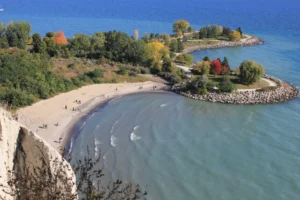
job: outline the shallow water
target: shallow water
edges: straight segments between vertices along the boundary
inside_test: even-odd
[[[187,99],[178,95],[161,93],[154,94],[150,93],[126,96],[111,102],[93,114],[82,129],[73,146],[72,156],[84,156],[88,145],[92,154],[98,156],[101,148],[102,164],[105,169],[106,179],[119,178],[141,184],[149,193],[149,199],[226,199],[230,200],[247,199],[269,200],[278,198],[283,199],[298,199],[300,186],[299,166],[300,150],[299,144],[300,140],[299,112],[295,112],[295,108],[300,109],[299,99],[288,103],[275,105],[258,105],[252,106],[216,104]]]

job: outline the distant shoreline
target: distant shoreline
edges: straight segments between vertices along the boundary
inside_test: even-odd
[[[260,38],[255,36],[247,35],[245,33],[246,38],[245,39],[241,39],[241,41],[217,41],[217,43],[215,44],[200,45],[192,47],[188,47],[183,50],[182,53],[190,53],[203,50],[216,49],[224,48],[229,47],[235,47],[252,46],[259,45],[264,43],[264,41]]]

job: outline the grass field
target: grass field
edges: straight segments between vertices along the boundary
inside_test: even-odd
[[[111,64],[105,63],[101,64],[94,61],[96,60],[91,60],[83,58],[71,58],[67,59],[61,58],[52,58],[51,60],[53,64],[53,68],[52,69],[53,73],[57,74],[58,75],[63,75],[63,77],[68,79],[76,77],[80,74],[84,74],[93,70],[98,69],[103,70],[103,77],[100,82],[107,83],[118,83],[127,81],[128,82],[141,82],[149,80],[145,77],[144,77],[137,75],[130,75],[130,69],[134,70],[136,68],[129,65],[123,64],[119,64],[115,63]],[[119,69],[119,65],[123,66],[128,69],[126,74],[122,75],[117,73]]]
[[[236,89],[254,89],[261,88],[269,86],[269,83],[266,81],[262,79],[258,82],[248,86],[240,83],[239,80],[240,79],[236,76],[230,76],[231,81],[235,86]],[[219,84],[222,81],[223,77],[222,75],[218,75],[216,76],[212,75],[208,75],[209,79],[213,81],[215,84]]]
[[[184,48],[194,47],[199,46],[212,44],[216,44],[219,42],[215,41],[211,41],[207,40],[208,41],[203,40],[205,41],[192,41],[184,42],[183,44]]]

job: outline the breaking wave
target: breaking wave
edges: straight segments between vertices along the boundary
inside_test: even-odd
[[[117,139],[113,134],[110,138],[111,144],[114,148],[116,145]]]

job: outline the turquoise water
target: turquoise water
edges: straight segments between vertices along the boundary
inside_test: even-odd
[[[266,105],[244,106],[216,104],[192,100],[173,94],[157,93],[159,94],[139,94],[127,96],[112,101],[88,117],[87,123],[82,127],[82,123],[78,124],[81,129],[80,134],[74,142],[72,156],[84,156],[88,144],[92,155],[99,156],[101,147],[102,166],[104,170],[106,180],[119,178],[141,184],[149,193],[148,199],[171,199],[176,200],[191,199],[258,200],[291,199],[295,200],[299,198],[300,180],[299,172],[300,164],[300,141],[299,114],[300,105],[298,100],[278,105]]]
[[[172,94],[159,93],[131,95],[117,99],[98,109],[77,125],[78,137],[73,138],[72,156],[80,158],[85,155],[86,146],[90,145],[91,153],[96,156],[100,154],[103,159],[101,165],[105,167],[105,180],[119,178],[141,184],[149,193],[149,199],[192,200],[242,200],[296,200],[300,199],[300,98],[283,104],[243,106],[239,105],[224,105],[192,100]],[[45,0],[5,0],[0,2],[5,11],[0,13],[0,20],[6,22],[13,20],[26,20],[33,24],[33,32],[45,33],[49,31],[63,30],[70,37],[77,32],[89,34],[98,31],[121,30],[133,35],[134,29],[139,29],[141,35],[146,32],[172,32],[172,23],[176,20],[182,18],[189,20],[194,27],[216,23],[233,27],[242,26],[244,32],[257,35],[266,42],[262,45],[251,47],[226,48],[192,53],[196,60],[201,60],[205,55],[214,58],[227,56],[232,68],[237,67],[244,59],[255,60],[265,66],[266,73],[300,86],[300,15],[299,10],[300,4],[298,0],[274,1],[248,0],[202,0],[190,0],[182,2],[171,0],[146,0],[142,1],[128,0],[118,1],[80,0],[54,0],[50,2]]]

